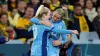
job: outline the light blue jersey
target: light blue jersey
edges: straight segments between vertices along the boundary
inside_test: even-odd
[[[53,26],[49,27],[45,26],[46,25],[35,24],[31,27],[32,29],[34,34],[34,38],[31,51],[31,56],[48,56],[48,49],[49,51],[52,50],[50,51],[54,50],[52,49],[49,50],[49,42],[50,44],[49,38],[49,34],[50,36],[49,32],[53,32],[61,34],[70,34],[73,32],[71,30],[59,29]],[[33,21],[35,20],[32,20],[36,18],[32,18],[31,21],[31,22]],[[38,19],[37,22],[39,22]],[[36,20],[35,21],[36,23]]]
[[[48,56],[53,56],[51,55],[55,56],[59,56],[59,46],[55,46],[51,43],[55,40],[57,40],[61,41],[62,45],[63,44],[67,42],[67,37],[66,39],[67,35],[65,34],[59,34],[54,32],[50,32],[50,35],[47,41],[48,41],[47,47],[48,45],[49,48],[47,54],[48,52]],[[61,20],[54,22],[51,20],[51,21],[55,28],[62,29],[66,29],[66,26],[63,20]],[[52,49],[52,50],[51,51],[51,49]]]

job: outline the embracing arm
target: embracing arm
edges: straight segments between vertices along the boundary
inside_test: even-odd
[[[37,18],[34,17],[30,19],[30,23],[31,22],[35,24],[42,24],[46,26],[51,26],[52,25],[50,21],[48,20],[40,20]]]
[[[30,19],[30,23],[31,22],[35,24],[40,24],[40,20],[37,18],[34,17]]]

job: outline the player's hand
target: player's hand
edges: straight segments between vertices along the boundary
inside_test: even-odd
[[[6,42],[9,40],[8,37],[5,37]]]
[[[75,34],[79,34],[77,30],[72,30],[72,33]]]
[[[52,42],[53,46],[57,46],[61,45],[61,41],[57,40],[55,40]]]

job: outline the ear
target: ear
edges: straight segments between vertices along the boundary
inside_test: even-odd
[[[43,15],[44,19],[46,16],[44,13]]]

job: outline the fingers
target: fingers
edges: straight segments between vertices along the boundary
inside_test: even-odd
[[[53,46],[56,46],[55,41],[52,42]]]
[[[73,34],[79,34],[77,30],[73,30],[73,32],[72,30]]]

